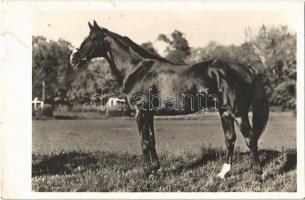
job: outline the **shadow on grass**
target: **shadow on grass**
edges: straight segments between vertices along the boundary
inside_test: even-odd
[[[221,149],[213,148],[201,148],[201,151],[200,156],[190,161],[186,161],[185,163],[179,165],[171,171],[174,173],[180,173],[183,171],[191,170],[206,164],[210,162],[216,161],[223,158],[225,156],[225,152]]]
[[[53,175],[70,174],[76,171],[81,171],[91,169],[99,169],[104,168],[117,169],[123,172],[125,172],[136,167],[138,165],[143,165],[142,156],[131,154],[126,152],[122,153],[106,152],[92,152],[88,153],[80,152],[72,151],[74,152],[64,152],[48,154],[44,155],[38,154],[32,154],[32,177],[36,176],[45,175]]]
[[[55,120],[53,119],[58,120],[77,120],[81,119],[80,117],[76,116],[61,115],[45,116],[41,115],[43,116],[35,116],[31,118],[34,120]]]
[[[61,120],[77,120],[81,118],[75,115],[71,116],[72,115],[68,116],[70,115],[54,115],[54,119]]]
[[[116,169],[124,173],[127,171],[143,165],[142,156],[128,153],[98,152],[85,153],[79,152],[59,152],[61,153],[47,155],[33,154],[32,161],[32,177],[42,175],[68,174],[81,170],[87,170],[90,168],[99,169],[103,168]],[[213,162],[223,162],[225,159],[225,150],[217,148],[202,148],[200,155],[190,154],[185,157],[187,158],[179,157],[174,157],[166,155],[161,155],[160,157],[161,165],[172,165],[172,163],[178,163],[175,168],[170,168],[166,170],[170,173],[178,174],[184,171],[188,171]],[[267,168],[272,169],[272,173],[282,173],[287,172],[296,168],[297,160],[297,154],[295,149],[288,149],[282,152],[274,150],[260,150],[260,160],[263,168]],[[241,152],[238,150],[234,153],[233,165],[245,166],[243,167],[247,168],[251,167],[245,163],[250,162],[250,152]]]
[[[259,151],[259,157],[261,165],[263,168],[268,167],[271,165],[275,168],[281,173],[287,172],[296,168],[297,162],[297,153],[295,149],[286,149],[281,151],[266,149]],[[250,152],[246,152],[240,153],[242,152],[238,152],[235,154],[237,158],[236,164],[240,160],[250,160],[251,157]]]
[[[276,150],[259,150],[259,154],[261,165],[263,168],[268,166],[273,168],[275,173],[282,173],[287,172],[296,168],[297,162],[297,153],[295,149],[286,149],[281,152]],[[210,148],[202,148],[200,156],[190,161],[185,161],[170,172],[176,173],[180,173],[183,171],[191,170],[206,164],[210,162],[218,161],[220,160],[224,162],[226,153],[224,149]],[[238,148],[234,154],[233,160],[233,164],[244,163],[245,161],[250,163],[251,156],[250,152],[241,152]]]
[[[296,150],[290,150],[286,152],[285,153],[283,156],[281,156],[280,160],[277,161],[280,162],[281,166],[280,164],[280,173],[287,172],[291,170],[296,169],[297,161],[297,154]]]
[[[97,163],[97,159],[91,154],[87,153],[71,152],[61,152],[57,154],[45,155],[33,154],[32,159],[32,177],[35,176],[43,175],[47,174],[51,175],[58,174],[69,174],[75,169],[81,166],[82,167],[87,167],[90,165]]]

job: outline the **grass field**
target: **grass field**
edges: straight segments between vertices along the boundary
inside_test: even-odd
[[[74,120],[43,120],[33,121],[33,156],[32,187],[33,191],[165,191],[296,191],[296,120],[292,115],[283,113],[272,113],[266,130],[259,143],[260,151],[260,159],[263,165],[264,173],[261,177],[254,176],[248,158],[248,153],[241,135],[237,129],[237,149],[234,155],[234,165],[231,172],[225,180],[219,180],[214,177],[220,170],[223,163],[225,151],[223,132],[218,117],[213,115],[189,116],[182,118],[157,118],[155,124],[157,135],[157,150],[160,156],[161,169],[155,176],[145,177],[142,167],[142,158],[136,125],[133,119],[127,118],[80,119]]]

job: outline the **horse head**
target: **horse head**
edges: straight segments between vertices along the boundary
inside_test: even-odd
[[[80,67],[84,64],[90,61],[91,59],[99,57],[107,57],[108,47],[107,41],[105,41],[105,35],[107,31],[107,29],[101,27],[97,24],[95,20],[94,21],[93,25],[89,22],[88,21],[88,25],[90,29],[89,35],[84,39],[79,48],[76,48],[71,55],[70,60],[71,65],[75,68]]]

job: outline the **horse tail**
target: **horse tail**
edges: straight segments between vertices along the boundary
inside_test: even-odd
[[[253,126],[253,136],[257,139],[260,137],[264,130],[268,121],[269,113],[269,104],[267,95],[265,90],[260,80],[259,80],[255,78],[254,83],[254,88],[253,105],[252,128]]]

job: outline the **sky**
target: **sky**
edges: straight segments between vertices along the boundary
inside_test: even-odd
[[[263,24],[267,26],[287,25],[290,31],[296,31],[295,18],[294,13],[283,10],[251,10],[245,11],[223,10],[214,10],[164,11],[137,11],[117,10],[113,11],[105,10],[98,11],[37,11],[33,13],[33,23],[32,25],[33,35],[41,35],[54,40],[62,38],[72,43],[73,46],[78,47],[82,40],[89,34],[88,21],[93,22],[94,18],[99,25],[119,34],[127,36],[137,43],[140,44],[144,42],[151,41],[158,50],[164,50],[165,44],[157,40],[157,36],[161,33],[165,34],[169,34],[176,29],[184,33],[191,47],[203,47],[210,41],[215,41],[220,44],[227,45],[233,44],[238,45],[246,41],[245,28],[249,26],[254,34]]]

